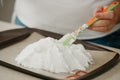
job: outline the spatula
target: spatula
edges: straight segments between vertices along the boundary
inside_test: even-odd
[[[59,38],[59,42],[63,43],[63,45],[67,46],[72,44],[72,43],[76,41],[78,34],[80,33],[89,27],[96,22],[100,20],[94,16],[84,24],[78,28],[78,29],[71,33],[69,33],[65,35],[60,39]],[[103,8],[103,12],[107,12],[111,11],[120,4],[119,3],[118,1],[113,1],[115,2],[112,2],[109,6],[104,9]]]

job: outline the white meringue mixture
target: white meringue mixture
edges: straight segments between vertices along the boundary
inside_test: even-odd
[[[72,72],[78,70],[86,70],[87,67],[89,67],[89,64],[92,63],[92,57],[85,49],[82,44],[73,44],[69,46],[65,46],[62,44],[56,39],[50,38],[52,37],[49,37],[41,39],[40,40],[29,45],[24,49],[21,52],[16,58],[17,63],[22,65],[26,67],[38,69],[42,69],[48,71],[56,73],[67,73]]]

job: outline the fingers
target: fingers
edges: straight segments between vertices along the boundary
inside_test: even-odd
[[[111,30],[114,26],[109,24],[112,24],[110,22],[112,21],[108,20],[101,20],[97,22],[90,27],[89,28],[89,29],[100,32],[107,32]]]
[[[109,25],[111,20],[100,20],[98,21],[91,26],[108,26]]]
[[[114,11],[107,12],[103,12],[104,8],[108,7],[106,6],[104,7],[98,7],[96,11],[95,12],[94,16],[95,16],[100,19],[104,20],[108,20],[113,18],[114,16]]]
[[[101,13],[103,12],[99,13],[96,13],[95,16],[100,19],[104,20],[108,20],[113,19],[114,15],[114,12],[112,11],[108,12]]]
[[[103,11],[103,7],[99,6],[95,11],[94,14],[97,13],[99,13]]]
[[[110,28],[106,26],[106,27],[101,26],[97,27],[92,26],[94,27],[90,28],[94,31],[101,32],[107,32],[111,30]]]
[[[115,16],[114,13],[115,15],[114,11],[104,12],[103,13],[104,8],[108,7],[106,6],[104,7],[98,7],[96,11],[95,12],[94,17],[95,15],[98,19],[99,17],[99,21],[95,23],[90,27],[89,28],[89,29],[100,32],[107,32],[111,30],[115,25],[115,18],[114,20]]]

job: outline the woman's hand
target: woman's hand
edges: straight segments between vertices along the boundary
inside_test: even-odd
[[[100,19],[99,21],[92,25],[89,29],[100,32],[107,32],[111,30],[112,30],[112,29],[116,24],[120,22],[120,4],[119,6],[114,9],[115,10],[108,12],[104,12],[103,14],[102,10],[106,7],[108,6],[103,7],[99,7],[95,12],[94,16],[95,16]]]

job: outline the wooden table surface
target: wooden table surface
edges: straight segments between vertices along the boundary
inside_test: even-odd
[[[0,65],[0,80],[41,80],[39,78],[33,77],[26,74],[21,73],[11,69],[4,67]],[[95,80],[120,80],[120,63],[117,64],[117,65],[110,70],[103,74],[94,79]],[[23,27],[12,24],[6,22],[0,21],[0,32],[3,31],[13,29],[18,29]],[[120,55],[120,49],[113,48],[101,45],[98,45],[109,49],[110,49],[119,53]]]

